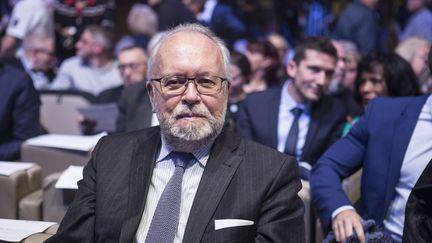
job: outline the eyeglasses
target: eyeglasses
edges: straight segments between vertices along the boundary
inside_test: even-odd
[[[120,64],[119,63],[118,68],[120,72],[123,72],[127,69],[125,68],[130,68],[132,70],[137,70],[139,66],[146,64],[144,63],[146,62],[143,62],[139,63],[130,63]]]
[[[38,53],[42,53],[50,56],[54,56],[54,51],[48,50],[50,49],[42,48],[34,48],[33,51]]]
[[[166,76],[161,78],[155,79],[151,79],[151,81],[155,81],[160,83],[162,93],[170,95],[179,95],[184,93],[190,81],[194,81],[193,82],[199,94],[207,95],[214,94],[220,92],[222,87],[222,83],[228,79],[216,76],[205,76],[207,75],[201,76],[192,77],[180,76],[173,75],[171,76]]]

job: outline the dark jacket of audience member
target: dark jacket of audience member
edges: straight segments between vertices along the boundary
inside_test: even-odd
[[[181,1],[175,0],[160,0],[156,5],[152,6],[157,14],[158,16],[159,27],[159,31],[164,31],[170,28],[172,28],[180,24],[189,23],[193,23],[198,22],[193,12],[188,9]]]
[[[38,92],[34,89],[32,81],[26,73],[13,66],[0,62],[0,160],[19,160],[21,144],[27,139],[42,134],[42,129],[39,120],[39,112],[40,102]]]
[[[421,175],[411,193],[407,203],[405,214],[404,230],[403,237],[403,242],[409,242],[426,243],[431,241],[432,237],[432,167],[432,159],[426,168]]]
[[[335,39],[348,40],[354,42],[359,48],[361,54],[365,55],[373,51],[379,50],[380,46],[380,28],[378,20],[378,15],[375,10],[367,6],[360,0],[355,0],[350,3],[347,6],[340,15],[335,30]]]
[[[146,128],[151,126],[152,118],[152,108],[148,94],[146,88],[146,82],[142,81],[128,86],[124,88],[120,98],[118,106],[119,108],[119,112],[116,123],[116,132],[126,132],[138,130]]]

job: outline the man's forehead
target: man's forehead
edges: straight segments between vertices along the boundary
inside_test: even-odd
[[[145,53],[139,49],[128,49],[121,51],[118,55],[118,59],[120,60],[125,59],[129,60],[132,59],[138,61],[146,61],[147,59],[147,57]]]
[[[317,63],[322,63],[328,65],[335,65],[337,60],[336,58],[331,55],[321,51],[313,49],[307,49],[305,52],[305,56],[303,60],[301,60],[310,63],[310,62]]]

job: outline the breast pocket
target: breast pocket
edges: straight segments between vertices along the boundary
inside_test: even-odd
[[[237,243],[240,243],[253,242],[256,232],[255,226],[254,225],[250,225],[248,226],[240,226],[232,227],[221,229],[214,231],[211,238],[215,240],[211,242]]]

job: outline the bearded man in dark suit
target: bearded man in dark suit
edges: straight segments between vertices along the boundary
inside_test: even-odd
[[[96,147],[90,161],[84,170],[77,194],[59,228],[58,233],[46,242],[235,242],[304,242],[303,204],[297,194],[301,186],[295,159],[253,142],[243,140],[228,132],[222,131],[226,111],[230,76],[229,69],[229,53],[222,41],[206,28],[199,25],[191,24],[176,27],[165,34],[155,48],[149,60],[147,89],[152,105],[160,123],[160,127],[154,127],[139,131],[114,135],[103,138]]]

